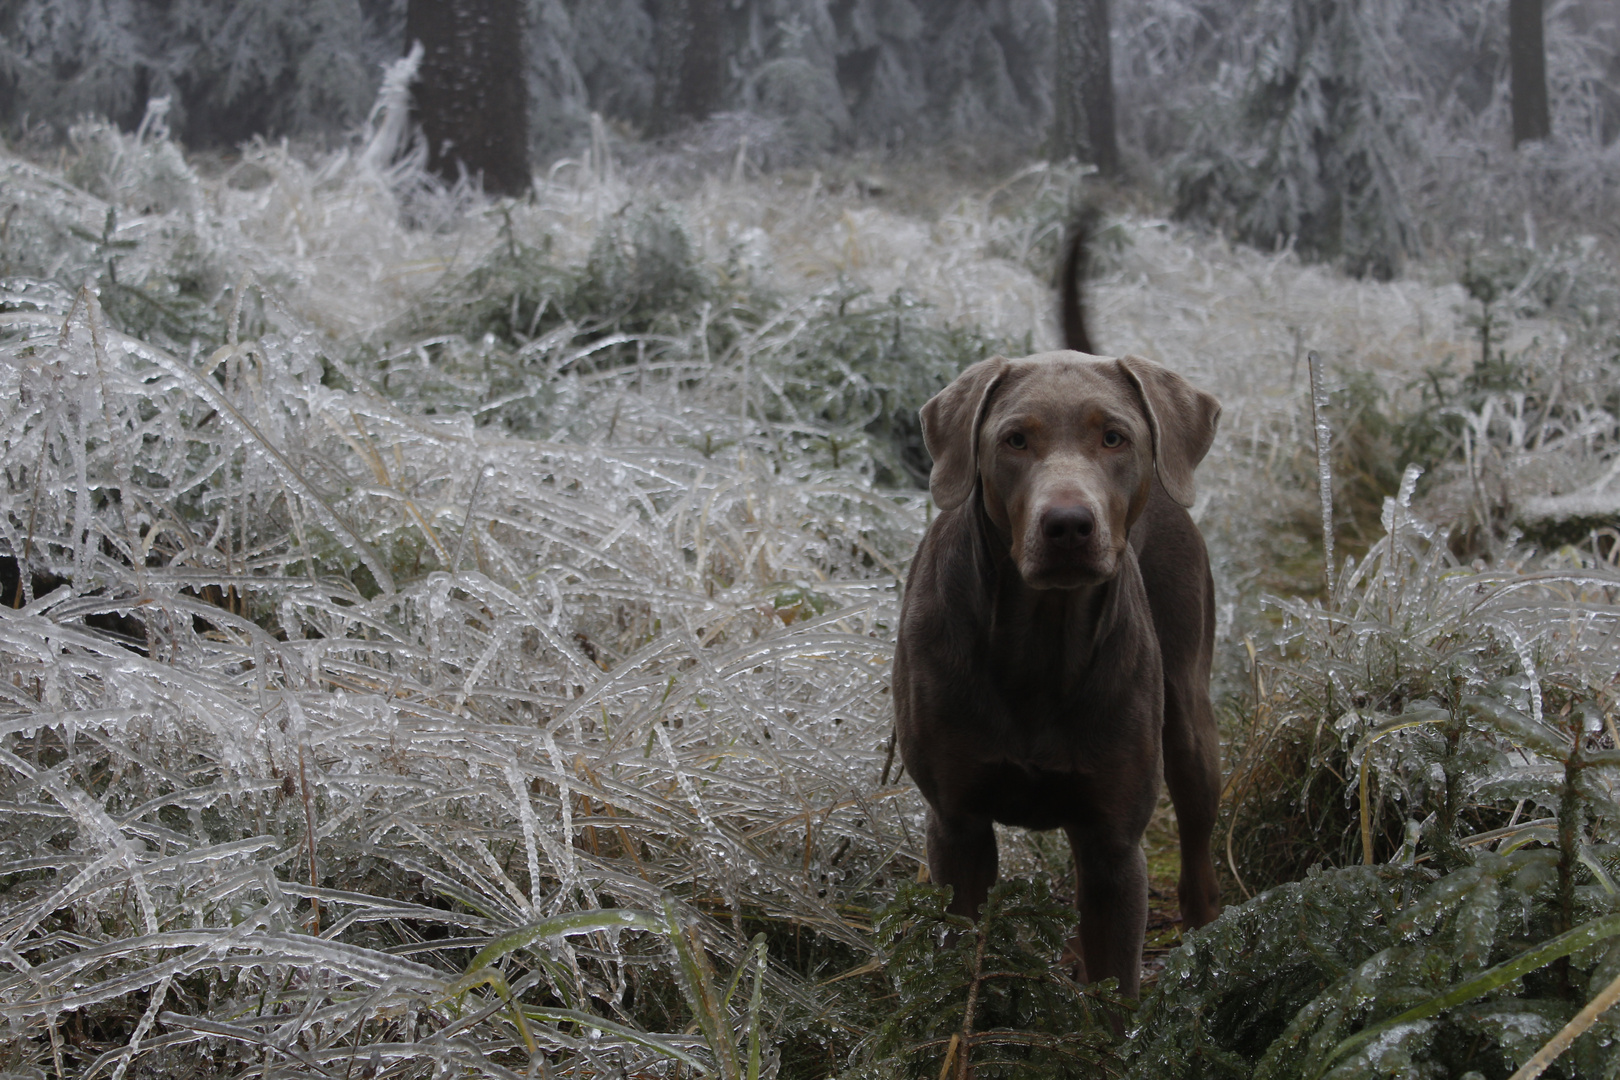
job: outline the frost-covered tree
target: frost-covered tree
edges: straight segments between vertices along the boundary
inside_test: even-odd
[[[776,145],[764,156],[775,163],[819,155],[849,144],[853,123],[844,89],[839,86],[830,20],[810,21],[797,16],[775,26],[762,60],[751,64],[742,104],[746,110],[777,120],[782,127]]]
[[[967,137],[997,137],[1030,142],[1040,137],[1051,118],[1053,7],[1042,0],[1011,0],[989,4],[974,0],[848,0],[824,5],[834,35],[828,43],[834,59],[837,82],[848,105],[857,143],[889,145]]]
[[[480,176],[485,191],[513,196],[529,190],[527,97],[522,10],[518,0],[410,0],[406,21],[407,42],[422,42],[424,54],[414,92],[416,109],[429,147],[429,168],[452,182],[465,174]]]
[[[774,162],[851,145],[893,145],[987,136],[1033,144],[1051,121],[1053,0],[565,0],[499,0],[518,9],[524,22],[522,73],[529,95],[529,146],[537,159],[570,152],[585,138],[592,110],[638,134],[667,131],[718,112],[747,111],[781,122]],[[83,115],[101,115],[133,130],[150,96],[171,96],[170,119],[176,135],[191,147],[233,145],[256,135],[335,139],[357,128],[372,106],[384,66],[407,51],[407,0],[9,0],[0,3],[0,126],[46,123],[59,137]],[[460,0],[422,6],[453,13]]]
[[[526,73],[528,88],[529,148],[531,161],[549,161],[574,149],[589,133],[589,94],[578,59],[581,37],[573,17],[562,0],[528,0],[524,29]]]
[[[1306,256],[1341,263],[1349,272],[1388,278],[1418,249],[1418,239],[1403,193],[1398,170],[1409,141],[1410,102],[1388,47],[1395,38],[1397,5],[1386,0],[1264,0],[1255,17],[1268,30],[1257,43],[1238,91],[1206,112],[1176,173],[1178,212],[1228,225],[1243,239],[1267,247],[1293,243]]]
[[[651,112],[653,96],[653,57],[654,25],[650,12],[640,0],[566,0],[576,42],[571,55],[582,80],[589,106],[602,114],[644,126]]]
[[[8,125],[38,121],[66,123],[82,114],[101,114],[131,127],[140,120],[145,102],[143,72],[149,67],[141,21],[134,0],[36,0],[32,2],[0,4],[0,122]]]
[[[175,128],[188,145],[236,144],[257,134],[342,134],[364,119],[375,95],[385,52],[372,34],[359,0],[260,0],[222,4],[215,0],[174,0],[153,44],[154,76],[174,87],[179,99]]]
[[[397,50],[387,42],[386,27],[397,0],[16,0],[0,5],[0,124],[45,123],[60,132],[84,116],[103,116],[131,130],[141,121],[149,97],[171,98],[170,120],[177,134],[191,146],[230,144],[258,135],[335,135],[349,130],[365,117],[377,89],[381,63]]]
[[[894,147],[962,140],[1026,151],[1047,136],[1056,157],[1078,156],[1108,168],[1108,140],[1090,126],[1116,112],[1118,143],[1150,166],[1181,160],[1176,183],[1185,211],[1232,224],[1237,233],[1267,246],[1294,236],[1302,252],[1378,273],[1390,272],[1412,245],[1396,174],[1431,223],[1457,206],[1491,206],[1493,221],[1521,220],[1527,197],[1482,188],[1473,175],[1495,151],[1510,123],[1510,19],[1523,0],[1154,0],[1108,5],[1105,0],[499,0],[521,12],[529,159],[540,162],[575,153],[587,142],[592,111],[631,139],[711,119],[691,144],[719,151],[709,159],[730,163],[745,132],[751,161],[769,168],[852,147]],[[375,100],[383,67],[406,52],[406,0],[0,0],[0,132],[13,139],[26,119],[33,139],[59,138],[88,114],[133,131],[151,97],[169,97],[173,132],[187,147],[230,146],[259,135],[331,143],[355,132]],[[1517,163],[1574,196],[1586,217],[1604,221],[1615,181],[1598,155],[1620,132],[1620,9],[1611,0],[1544,0],[1547,110],[1557,139],[1538,163]],[[1439,234],[1486,227],[1479,213],[1437,226]],[[1100,48],[1102,16],[1112,19],[1111,49]],[[1570,201],[1543,191],[1529,199]],[[1119,108],[1104,104],[1111,85]]]

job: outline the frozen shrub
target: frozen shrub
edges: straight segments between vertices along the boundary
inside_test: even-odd
[[[1173,956],[1132,1061],[1138,1075],[1291,1077],[1300,1075],[1385,1076],[1419,1063],[1494,1073],[1514,1069],[1620,973],[1616,895],[1619,757],[1612,720],[1615,608],[1608,598],[1617,580],[1609,567],[1587,561],[1468,573],[1450,556],[1445,535],[1410,515],[1415,467],[1384,507],[1384,535],[1358,565],[1347,562],[1325,606],[1283,600],[1278,660],[1256,667],[1254,711],[1235,766],[1228,857],[1251,879],[1292,871],[1265,836],[1293,814],[1307,816],[1320,859],[1368,864],[1281,887],[1227,912]],[[1564,1065],[1572,1076],[1610,1076],[1612,1031],[1601,1026],[1583,1035]]]
[[[540,237],[538,246],[519,239],[508,215],[503,226],[503,242],[496,245],[484,261],[444,288],[419,312],[413,313],[410,330],[429,333],[450,331],[474,342],[490,334],[508,347],[518,347],[563,322],[565,305],[573,286],[572,278],[548,251],[550,237]]]
[[[1341,975],[1391,943],[1390,923],[1415,890],[1430,885],[1432,876],[1417,868],[1359,867],[1322,873],[1319,869],[1304,881],[1281,886],[1224,916],[1171,955],[1127,1054],[1131,1077],[1169,1079],[1200,1077],[1248,1080],[1257,1062],[1298,1013]]]
[[[215,986],[214,997],[179,1006],[211,1032],[216,1019],[252,1042],[284,993],[326,1002],[383,1044],[458,1022],[444,995],[469,957],[499,935],[561,912],[609,906],[657,909],[666,890],[703,910],[713,882],[729,910],[775,921],[805,903],[815,926],[858,950],[865,944],[838,921],[817,875],[880,876],[892,849],[869,839],[893,811],[860,798],[813,825],[815,857],[805,865],[803,830],[748,835],[756,812],[775,822],[865,789],[881,763],[884,641],[873,637],[894,603],[861,560],[898,561],[916,531],[907,507],[827,491],[784,500],[781,477],[716,414],[662,412],[652,388],[622,413],[623,388],[565,378],[555,392],[572,432],[547,445],[480,436],[469,422],[402,411],[372,394],[330,389],[312,341],[290,326],[190,362],[113,331],[90,298],[41,300],[25,333],[5,343],[38,359],[14,368],[4,437],[13,498],[4,536],[26,582],[4,662],[28,667],[33,707],[70,711],[69,728],[44,721],[7,736],[25,774],[73,761],[109,777],[66,831],[50,807],[77,798],[58,785],[18,808],[17,853],[59,839],[73,862],[127,849],[125,861],[63,895],[58,873],[9,888],[5,905],[34,968],[0,986],[20,1035],[57,1007],[56,972],[97,988],[65,1001],[116,1027],[128,985],[162,999],[180,979]],[[606,935],[582,953],[548,944],[507,957],[504,979],[538,1010],[530,1031],[556,1060],[657,1053],[658,1040],[579,1046],[543,1009],[560,1001],[576,1012],[606,993],[602,1025],[666,1023],[654,1007],[663,947]],[[77,958],[48,936],[105,916],[110,930],[133,917],[142,942]],[[456,1042],[451,1059],[496,1068],[523,1041],[495,1018],[488,1043]],[[417,794],[407,818],[353,800],[402,780]],[[733,445],[722,459],[680,446],[682,432],[721,429]],[[734,966],[742,954],[724,921],[704,920],[703,942]],[[707,769],[716,754],[750,759],[730,797]],[[793,553],[757,541],[805,513],[814,514]],[[588,446],[614,428],[650,440],[619,453]],[[134,635],[110,636],[87,621],[108,611],[135,621]],[[432,1065],[432,1041],[392,1059]],[[793,975],[777,972],[771,984],[807,1001]],[[138,742],[141,767],[128,766],[126,738]],[[169,912],[190,902],[184,925],[169,926]],[[671,812],[688,825],[659,835]],[[367,914],[385,894],[389,916]],[[289,877],[270,868],[303,859]],[[328,1041],[320,1055],[353,1055]]]
[[[197,177],[169,136],[166,120],[169,104],[165,98],[149,103],[147,116],[132,141],[104,122],[90,121],[73,126],[69,136],[77,156],[68,174],[70,179],[90,193],[138,214],[162,214],[170,211],[195,212],[199,194]]]
[[[32,276],[50,276],[74,286],[90,280],[100,292],[104,315],[113,325],[145,339],[184,351],[200,339],[217,339],[225,328],[219,304],[228,290],[226,269],[197,218],[202,196],[199,179],[169,137],[165,120],[167,101],[156,100],[134,136],[126,136],[103,122],[86,122],[71,129],[77,155],[69,166],[69,176],[86,190],[106,200],[104,215],[91,229],[83,219],[32,198],[15,205],[12,222],[17,228],[19,261],[8,269]],[[54,234],[59,241],[45,262],[31,239]]]
[[[1403,465],[1421,466],[1415,502],[1424,514],[1449,523],[1451,551],[1465,563],[1500,556],[1517,535],[1551,551],[1564,544],[1588,545],[1603,529],[1620,493],[1611,489],[1613,464],[1620,441],[1620,399],[1615,378],[1620,352],[1612,342],[1613,312],[1620,310],[1620,280],[1596,241],[1551,243],[1537,249],[1509,241],[1487,244],[1477,239],[1456,262],[1435,268],[1458,281],[1450,316],[1462,333],[1419,368],[1409,368],[1397,377],[1357,359],[1334,366],[1328,390],[1337,543],[1360,556],[1381,533],[1382,500],[1398,491]],[[1319,561],[1320,517],[1317,507],[1299,499],[1280,517]],[[1314,455],[1297,451],[1283,460],[1287,486],[1306,491],[1316,484]]]
[[[114,291],[10,278],[0,299],[0,467],[4,472],[0,541],[11,569],[0,647],[19,720],[0,733],[15,800],[0,907],[17,965],[0,976],[7,1067],[119,1068],[239,1070],[262,1058],[275,1029],[311,1010],[295,1046],[267,1050],[285,1071],[512,1072],[543,1059],[588,1074],[684,1059],[722,1072],[749,1055],[734,1020],[770,1047],[826,1021],[820,993],[777,952],[754,952],[749,924],[856,968],[873,949],[841,912],[882,898],[903,854],[914,797],[893,785],[873,799],[888,731],[885,678],[895,573],[921,529],[920,501],[876,495],[851,460],[834,469],[738,404],[744,357],[702,357],[699,255],[667,217],[613,231],[592,272],[606,299],[633,294],[641,307],[602,309],[602,321],[648,319],[646,366],[588,368],[603,331],[551,333],[479,356],[482,339],[370,347],[374,368],[350,363],[355,347],[311,326],[307,312],[343,310],[305,276],[324,237],[282,234],[261,286],[226,298],[224,317],[194,343],[109,315]],[[203,224],[254,252],[257,207],[281,224],[335,205],[334,229],[367,221],[368,244],[415,242],[366,200],[388,198],[364,175],[327,174],[318,195],[297,166],[266,152],[266,187],[217,190],[242,216]],[[59,236],[97,273],[108,255],[169,268],[180,249],[163,229],[75,236],[109,207],[20,166],[26,263],[48,273]],[[528,408],[541,438],[514,439],[477,421],[499,407]],[[63,1050],[52,1036],[64,1008],[85,1017],[90,1035]],[[523,350],[524,374],[503,385],[495,361]],[[738,969],[770,1009],[725,992]],[[668,912],[659,924],[595,912]]]

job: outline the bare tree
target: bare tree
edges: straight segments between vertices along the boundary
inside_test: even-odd
[[[723,0],[658,0],[655,7],[657,18],[657,42],[654,96],[651,124],[655,133],[669,132],[687,122],[704,119],[720,107],[725,89],[726,53],[724,35]]]
[[[406,46],[421,40],[425,51],[415,92],[416,111],[429,145],[429,168],[453,182],[463,172],[481,176],[484,189],[492,194],[517,195],[527,192],[531,184],[528,156],[527,89],[525,78],[521,0],[409,0],[406,17]]]
[[[1513,135],[1515,146],[1526,141],[1543,140],[1551,135],[1546,76],[1546,60],[1543,21],[1543,0],[1509,0],[1509,40]]]
[[[1108,0],[1056,0],[1056,68],[1054,89],[1054,127],[1051,150],[1054,161],[1073,157],[1095,164],[1105,176],[1117,173],[1119,166],[1110,44],[1110,20]]]

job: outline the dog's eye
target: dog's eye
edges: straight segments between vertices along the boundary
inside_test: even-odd
[[[1105,432],[1102,438],[1103,445],[1108,448],[1117,448],[1125,441],[1123,435],[1119,432],[1110,430]]]
[[[1015,449],[1023,449],[1027,447],[1027,441],[1025,435],[1020,432],[1015,432],[1007,437],[1007,441],[1008,445]]]

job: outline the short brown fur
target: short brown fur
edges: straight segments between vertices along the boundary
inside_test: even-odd
[[[1089,978],[1116,977],[1125,994],[1137,996],[1146,913],[1146,868],[1139,842],[1157,801],[1161,759],[1182,835],[1179,900],[1184,923],[1195,927],[1214,919],[1220,905],[1210,846],[1219,793],[1219,747],[1208,692],[1214,633],[1213,585],[1203,539],[1185,508],[1194,497],[1192,473],[1213,442],[1220,405],[1170,371],[1139,357],[1113,359],[1057,351],[1014,361],[996,357],[973,365],[922,409],[924,436],[935,463],[929,486],[940,511],[919,546],[906,586],[894,672],[898,741],[903,760],[928,803],[927,860],[933,881],[954,887],[953,912],[976,915],[998,873],[993,823],[1066,831],[1076,856],[1081,955]]]

